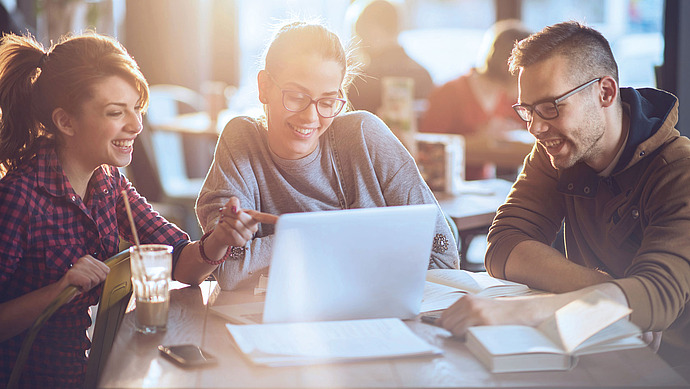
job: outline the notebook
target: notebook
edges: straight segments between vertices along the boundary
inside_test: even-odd
[[[264,303],[256,303],[216,306],[210,309],[234,323],[245,324],[390,318],[410,319],[419,315],[437,216],[437,206],[430,204],[283,214],[276,225],[274,245]]]

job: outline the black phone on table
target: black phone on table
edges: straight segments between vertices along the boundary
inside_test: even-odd
[[[196,367],[210,365],[216,363],[216,359],[199,347],[191,344],[185,344],[181,345],[177,345],[169,346],[159,345],[158,348],[161,353],[183,367]]]

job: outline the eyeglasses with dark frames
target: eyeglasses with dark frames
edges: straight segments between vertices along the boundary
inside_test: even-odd
[[[299,91],[287,89],[283,89],[271,74],[267,73],[272,81],[282,92],[282,102],[285,109],[291,112],[301,112],[307,109],[311,104],[315,104],[318,115],[324,118],[332,118],[338,115],[345,105],[346,101],[345,99],[330,97],[325,97],[314,99],[308,94]]]
[[[545,120],[551,120],[557,118],[559,115],[558,104],[575,94],[583,90],[589,86],[601,80],[603,78],[595,78],[571,90],[560,96],[553,99],[546,99],[535,103],[531,105],[527,104],[516,104],[511,106],[522,120],[529,123],[533,120],[533,112],[536,112],[538,116]]]

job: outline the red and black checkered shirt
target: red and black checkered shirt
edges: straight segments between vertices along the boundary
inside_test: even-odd
[[[0,304],[58,281],[79,258],[88,254],[103,261],[118,252],[120,236],[133,242],[121,190],[127,191],[141,243],[159,243],[173,245],[175,259],[190,238],[182,231],[159,215],[137,192],[117,168],[105,165],[96,169],[88,185],[86,204],[74,191],[63,172],[51,141],[42,139],[42,146],[36,157],[23,166],[0,179]],[[99,287],[78,296],[55,313],[38,335],[34,343],[22,375],[22,386],[51,388],[64,387],[81,387],[86,369],[85,351],[91,346],[85,332],[91,323],[87,307],[97,304],[101,288]],[[0,343],[0,383],[6,383],[24,337],[24,333]]]

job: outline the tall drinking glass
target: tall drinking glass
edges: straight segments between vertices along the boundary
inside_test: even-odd
[[[135,319],[137,331],[147,334],[155,333],[166,330],[169,305],[169,285],[171,280],[172,258],[172,247],[167,245],[149,244],[139,245],[139,249],[135,246],[130,247],[130,262],[133,287],[136,300]]]

